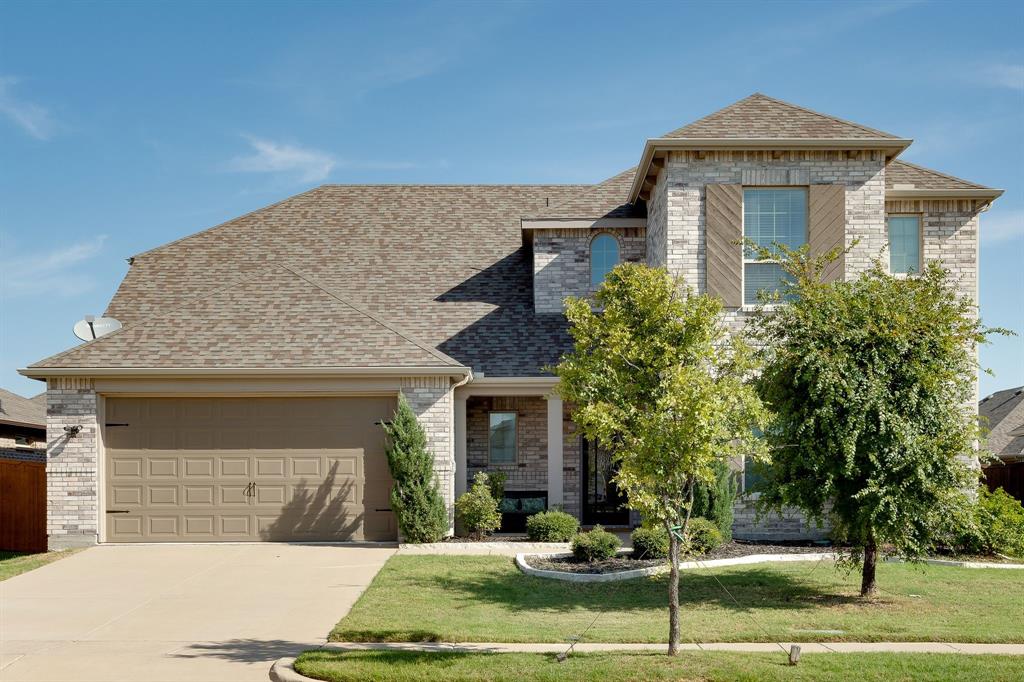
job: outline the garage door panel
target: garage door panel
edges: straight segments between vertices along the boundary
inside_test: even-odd
[[[107,398],[107,417],[129,425],[106,430],[108,509],[119,505],[133,513],[106,516],[107,541],[303,540],[307,541],[394,540],[397,534],[392,514],[388,510],[391,481],[384,452],[384,434],[378,422],[391,416],[395,400],[388,398]]]

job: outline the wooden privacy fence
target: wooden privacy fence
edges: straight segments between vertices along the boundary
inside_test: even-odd
[[[994,464],[984,468],[987,486],[991,490],[1001,487],[1009,494],[1019,500],[1024,501],[1024,462]]]
[[[42,552],[47,550],[46,516],[46,467],[45,463],[0,459],[0,550],[27,552]]]

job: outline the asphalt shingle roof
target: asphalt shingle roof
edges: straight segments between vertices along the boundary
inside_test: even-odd
[[[848,121],[814,111],[758,93],[756,93],[694,122],[665,134],[661,138],[689,139],[712,138],[748,138],[825,139],[874,138],[901,139],[896,136]]]
[[[542,366],[555,363],[569,342],[563,315],[534,314],[531,257],[522,240],[520,216],[563,201],[584,188],[580,186],[347,186],[327,185],[137,256],[106,311],[125,325],[122,330],[33,365],[37,367],[144,367],[156,362],[160,366],[290,366],[312,364],[406,362],[393,347],[375,356],[375,341],[337,329],[340,302],[274,269],[285,265],[401,330],[417,341],[489,376],[533,376],[542,374]],[[271,344],[245,338],[245,331],[257,334],[272,314],[290,322],[299,332],[276,331]],[[314,327],[305,317],[325,320]],[[421,356],[409,364],[424,364]]]
[[[989,189],[984,186],[897,159],[891,162],[886,169],[886,189],[894,189],[896,185],[913,185],[914,189],[940,190],[949,189]]]
[[[45,395],[43,400],[38,400],[39,396],[29,399],[4,389],[0,388],[0,423],[26,424],[46,428],[46,408]]]
[[[637,169],[633,167],[576,194],[570,198],[532,217],[539,219],[552,219],[629,218],[646,215],[641,206],[624,202],[623,198],[627,196]]]
[[[996,454],[1005,458],[1024,456],[1024,386],[996,392],[978,402],[979,415],[983,418],[983,425],[987,432],[989,448]]]

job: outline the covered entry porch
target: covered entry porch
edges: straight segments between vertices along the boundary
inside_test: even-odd
[[[457,497],[467,490],[477,472],[499,472],[505,476],[505,498],[503,502],[503,531],[521,531],[527,515],[546,509],[559,508],[577,517],[586,525],[601,523],[607,526],[629,526],[630,515],[611,481],[610,459],[581,437],[570,417],[570,409],[554,391],[556,380],[552,378],[479,378],[455,390],[454,402],[456,475],[455,492]]]

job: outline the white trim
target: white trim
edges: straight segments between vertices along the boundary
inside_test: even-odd
[[[379,367],[311,367],[289,368],[239,368],[225,367],[203,368],[143,368],[81,367],[61,368],[57,367],[35,368],[31,367],[18,369],[19,374],[32,378],[39,378],[72,376],[105,377],[111,376],[136,378],[170,376],[184,377],[235,376],[354,376],[371,378],[378,376],[469,376],[472,368],[461,366],[439,367],[412,366],[408,367],[383,366]]]
[[[563,401],[558,395],[552,395],[547,398],[547,473],[548,481],[547,486],[548,508],[564,504],[564,481],[563,460],[564,454],[563,431]]]
[[[975,188],[969,189],[887,189],[885,193],[885,199],[900,199],[907,198],[930,199],[962,199],[971,198],[991,201],[999,197],[1005,192],[1001,189]]]
[[[602,218],[592,219],[586,218],[558,219],[540,218],[536,219],[530,218],[522,218],[521,223],[522,230],[537,229],[584,229],[647,228],[647,218]]]

